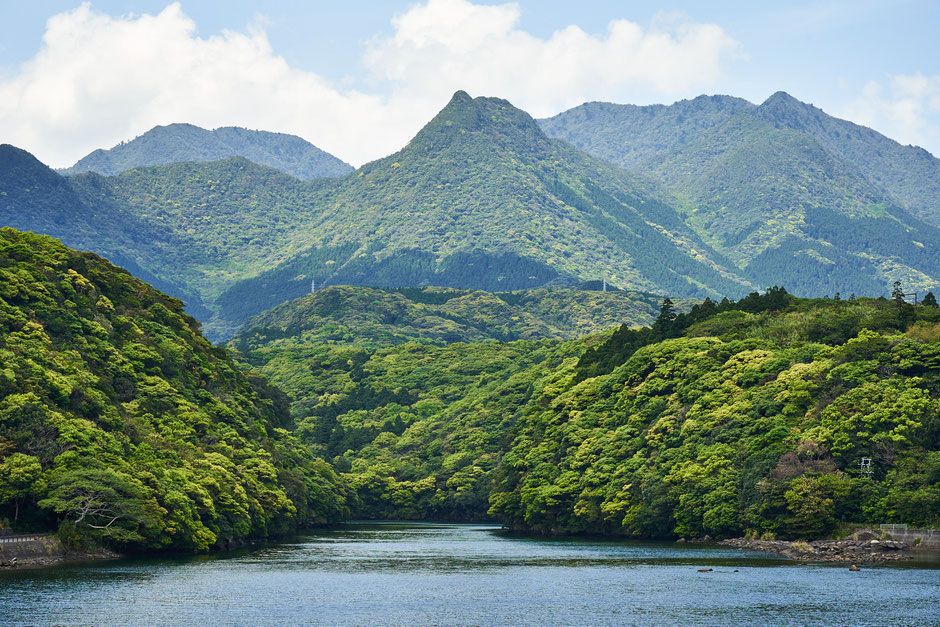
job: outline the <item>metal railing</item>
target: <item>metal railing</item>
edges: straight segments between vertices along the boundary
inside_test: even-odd
[[[48,533],[43,534],[30,534],[10,536],[0,536],[0,543],[6,544],[7,543],[14,543],[31,541],[44,538],[52,537],[55,534]]]

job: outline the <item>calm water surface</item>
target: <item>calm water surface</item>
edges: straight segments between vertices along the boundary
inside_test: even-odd
[[[902,566],[864,567],[861,572],[850,573],[845,566],[802,565],[762,554],[715,547],[592,540],[547,540],[507,536],[491,525],[358,524],[300,537],[294,542],[234,553],[199,557],[123,560],[43,569],[0,572],[0,625],[16,625],[524,625],[733,624],[939,625],[940,619],[940,571],[936,562]]]

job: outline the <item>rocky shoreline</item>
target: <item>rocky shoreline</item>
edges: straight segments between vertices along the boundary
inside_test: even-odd
[[[840,540],[790,541],[778,540],[761,540],[741,538],[722,540],[717,544],[741,549],[756,550],[777,553],[798,561],[857,563],[875,563],[914,559],[910,551],[912,547],[905,543],[887,539],[883,539],[870,532],[859,532],[848,538]]]

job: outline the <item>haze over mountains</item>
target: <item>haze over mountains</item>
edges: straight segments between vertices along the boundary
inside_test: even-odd
[[[721,127],[738,115],[762,120],[777,129],[790,129],[809,136],[835,157],[850,162],[880,193],[890,196],[893,201],[928,223],[940,227],[940,161],[921,147],[905,146],[868,128],[831,116],[814,106],[801,102],[784,92],[776,92],[760,106],[732,96],[703,96],[669,105],[636,106],[596,102],[587,103],[538,122],[548,135],[567,141],[591,154],[610,161],[629,170],[641,165],[643,161],[659,153],[671,152],[691,144],[714,129],[717,135],[723,134]]]
[[[88,173],[62,178],[16,147],[0,146],[0,222],[53,235],[71,246],[94,250],[185,301],[215,340],[229,338],[246,319],[317,286],[347,284],[380,287],[438,286],[493,291],[509,291],[605,279],[619,287],[680,297],[735,297],[777,283],[800,295],[886,294],[895,279],[920,292],[940,286],[940,162],[921,149],[907,147],[779,93],[760,106],[726,96],[703,97],[669,106],[640,107],[590,103],[541,122],[499,98],[474,98],[461,92],[400,151],[338,178],[303,181],[253,161],[246,148],[231,158],[204,163],[190,161],[130,169],[113,176]],[[277,152],[262,140],[288,137],[236,129],[208,131],[181,124],[156,129],[100,158],[116,170],[145,159],[197,159],[214,153],[216,142],[267,147],[256,160]],[[282,171],[311,153],[280,150]]]
[[[726,96],[702,97],[665,106],[643,107],[590,103],[540,122],[548,133],[627,168],[633,174],[654,180],[673,195],[670,202],[705,241],[731,259],[760,285],[779,280],[798,293],[818,295],[837,292],[877,293],[893,280],[924,287],[932,285],[940,265],[936,225],[940,225],[940,162],[922,149],[902,146],[876,132],[830,116],[779,91],[760,106]]]
[[[113,175],[138,167],[189,161],[214,161],[236,156],[242,156],[256,163],[278,169],[302,180],[340,176],[352,171],[352,166],[296,136],[234,127],[222,127],[211,131],[189,124],[178,123],[156,127],[128,142],[123,142],[109,150],[99,149],[80,159],[76,164],[61,173],[71,175],[90,171],[105,175]]]

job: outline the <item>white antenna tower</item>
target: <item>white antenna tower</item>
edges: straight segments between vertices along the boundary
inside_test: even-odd
[[[316,290],[315,280],[314,278],[311,282],[311,293],[314,293]]]
[[[607,287],[606,276],[603,280],[603,292],[605,292],[607,291]]]

